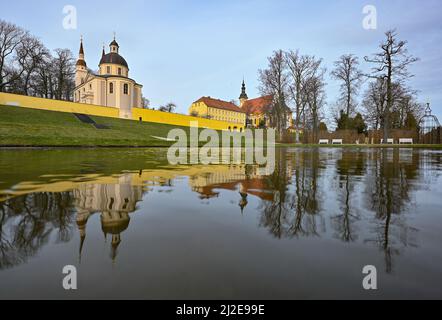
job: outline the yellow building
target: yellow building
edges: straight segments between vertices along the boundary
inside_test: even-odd
[[[193,116],[198,117],[231,123],[233,125],[228,129],[235,131],[235,130],[242,131],[242,129],[245,125],[246,121],[246,113],[240,108],[233,103],[208,97],[203,97],[193,103],[189,109],[189,114]]]
[[[243,80],[241,94],[239,98],[240,103],[239,107],[233,103],[208,97],[201,98],[192,104],[189,110],[189,114],[193,116],[204,118],[241,124],[243,126],[247,125],[247,126],[256,128],[264,126],[264,127],[268,128],[272,127],[271,112],[270,112],[274,105],[274,95],[269,95],[249,100],[246,90],[245,82]],[[285,127],[289,129],[293,128],[293,112],[287,107],[287,121]]]
[[[120,118],[132,119],[132,108],[142,108],[142,86],[129,77],[129,67],[127,62],[119,53],[119,46],[115,39],[110,43],[110,52],[106,53],[103,47],[102,57],[100,61],[98,75],[88,69],[85,59],[83,44],[82,39],[80,45],[79,58],[76,64],[74,102],[110,107],[119,108]]]

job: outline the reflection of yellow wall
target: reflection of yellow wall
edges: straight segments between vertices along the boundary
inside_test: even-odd
[[[43,110],[73,113],[78,113],[97,116],[116,118],[120,118],[119,108],[107,107],[62,101],[9,94],[4,93],[0,93],[0,105],[20,106],[19,107]],[[193,117],[188,116],[138,108],[132,108],[132,114],[133,120],[158,123],[179,126],[189,127],[191,123],[197,121],[200,128],[208,128],[216,130],[226,130],[235,126],[239,129],[244,128],[243,124],[232,123],[225,121],[219,121]]]
[[[31,193],[54,192],[64,192],[77,189],[81,189],[85,185],[118,185],[123,182],[127,185],[143,187],[138,192],[143,192],[150,185],[154,185],[168,179],[170,180],[179,177],[189,177],[189,185],[193,188],[206,186],[211,184],[224,183],[247,178],[246,177],[244,165],[236,166],[217,165],[209,166],[196,165],[185,167],[187,166],[173,167],[174,170],[160,169],[153,169],[130,173],[120,174],[116,174],[112,176],[103,176],[99,174],[89,174],[79,175],[66,181],[66,175],[53,175],[41,176],[40,178],[49,180],[45,184],[41,181],[31,182],[22,182],[16,185],[10,190],[0,190],[0,194],[8,194],[10,196],[0,197],[0,202],[10,198]]]

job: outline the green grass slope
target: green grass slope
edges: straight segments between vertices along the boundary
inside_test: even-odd
[[[170,130],[177,127],[153,123],[140,123],[136,121],[91,116],[91,118],[99,124],[107,125],[111,128],[104,130],[96,129],[93,125],[83,123],[70,113],[65,113],[22,108],[7,106],[0,106],[0,146],[91,146],[121,146],[138,147],[142,146],[163,147],[171,146],[171,142],[164,141],[153,138],[152,136],[163,137],[167,137]],[[189,128],[183,128],[188,134]]]

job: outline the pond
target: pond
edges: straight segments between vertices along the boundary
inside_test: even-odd
[[[268,176],[260,176],[256,167],[248,165],[168,166],[167,149],[0,150],[0,299],[93,299],[305,299],[442,298],[442,152],[433,150],[391,149],[280,148],[276,150],[276,171]],[[76,266],[78,275],[78,291],[63,290],[63,268],[67,265]],[[377,267],[378,291],[364,291],[362,269],[368,265]]]

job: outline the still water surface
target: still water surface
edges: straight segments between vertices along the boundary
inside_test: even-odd
[[[85,299],[89,298],[198,299],[423,298],[442,298],[442,151],[394,149],[277,149],[277,169],[271,176],[260,176],[254,166],[168,166],[165,149],[118,150],[0,150],[0,299],[27,298]],[[374,265],[378,268],[379,291],[369,292],[362,290],[362,270],[365,265]],[[75,265],[78,271],[78,291],[68,293],[62,287],[64,265]]]

